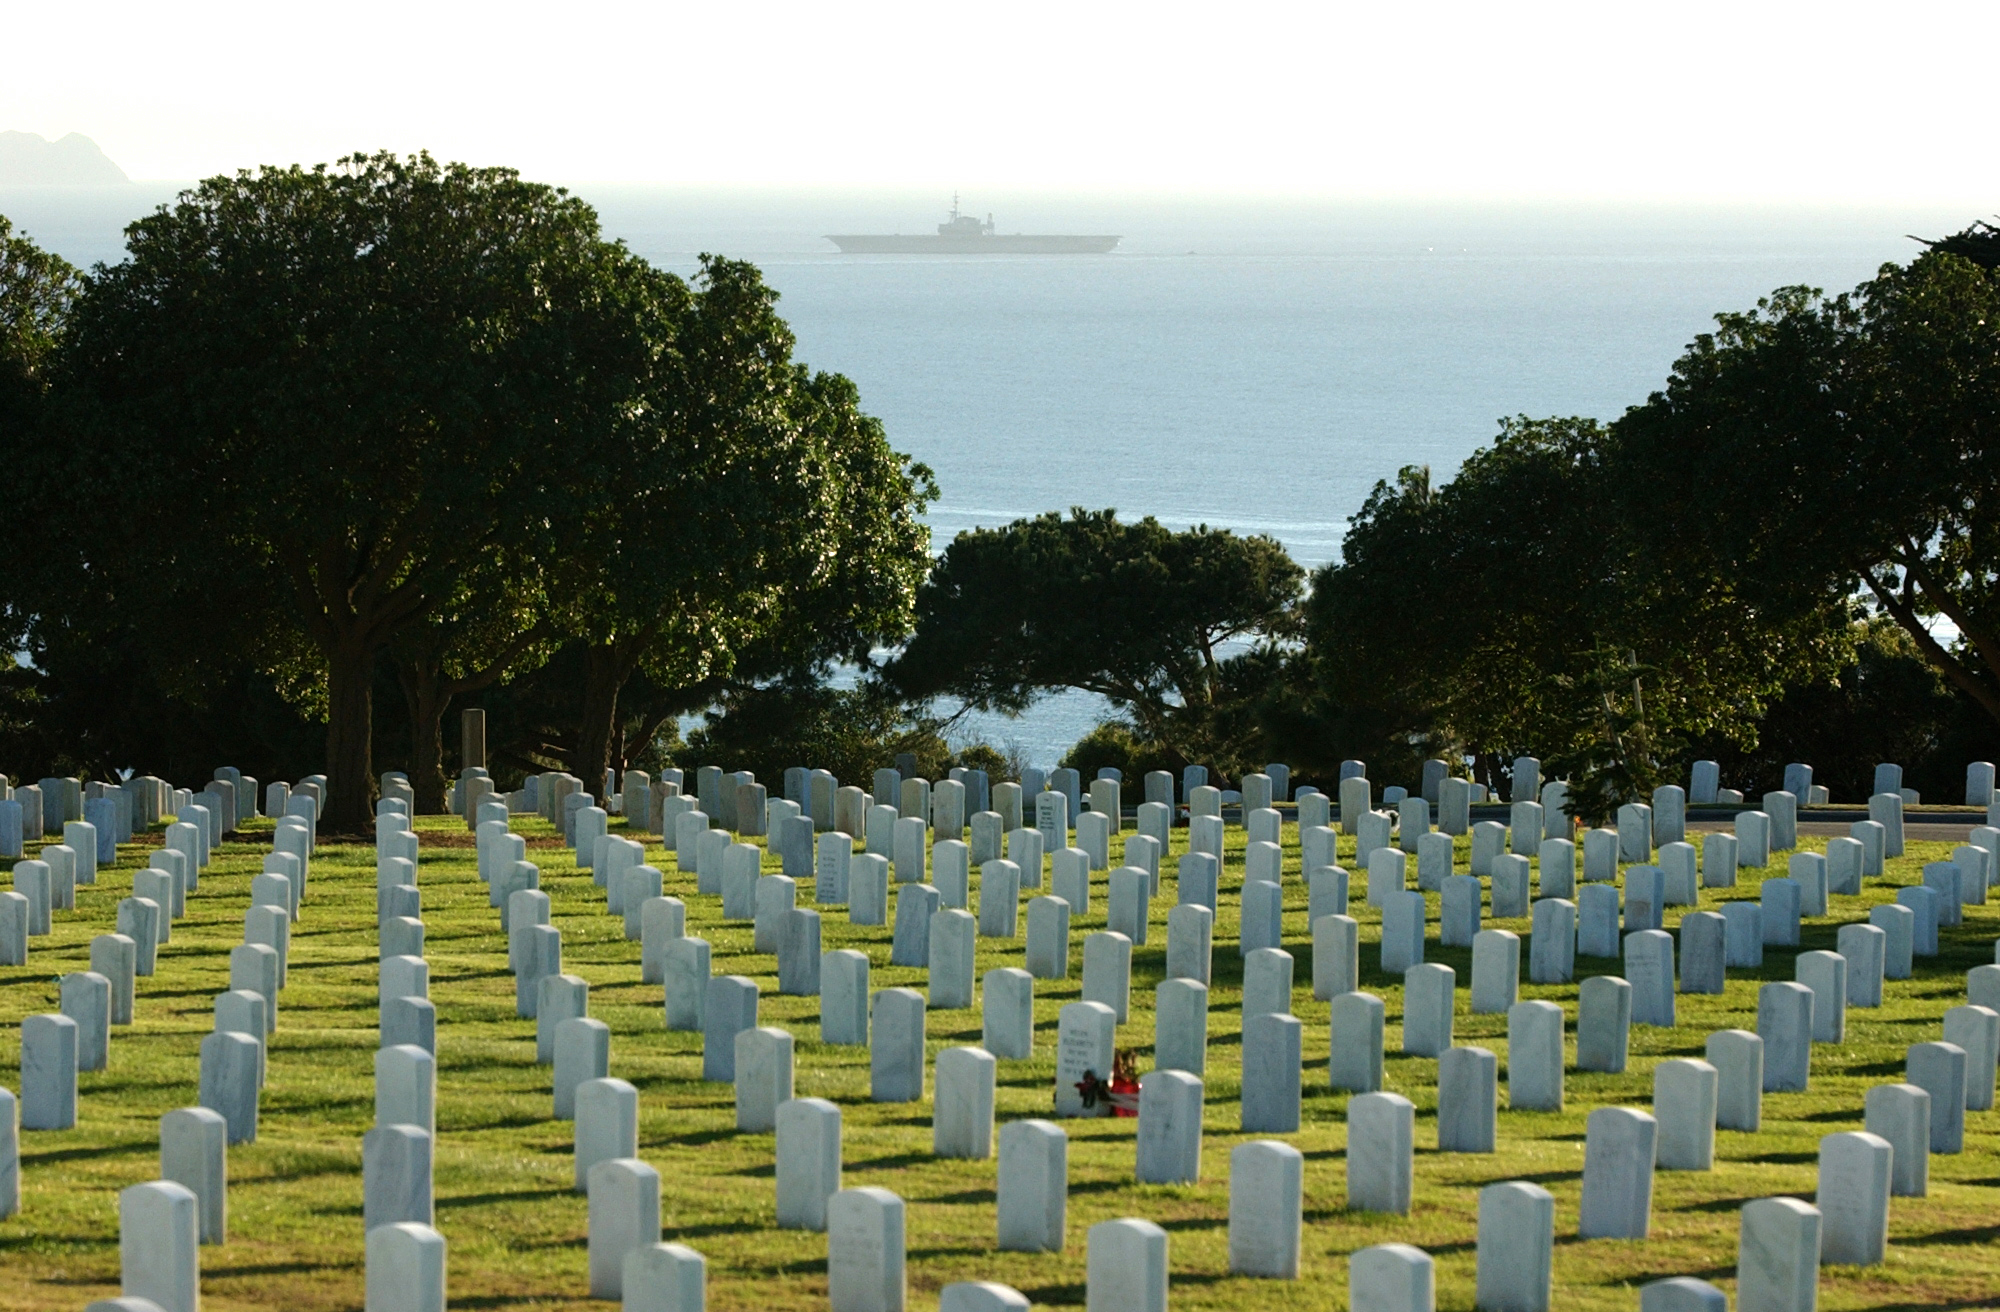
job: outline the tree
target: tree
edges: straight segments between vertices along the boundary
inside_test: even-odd
[[[1764,702],[1840,646],[1827,632],[1845,622],[1843,609],[1809,608],[1779,624],[1744,603],[1726,571],[1686,557],[1669,569],[1640,548],[1616,502],[1619,445],[1606,427],[1586,418],[1504,422],[1498,441],[1469,458],[1451,482],[1433,489],[1427,470],[1405,470],[1396,484],[1379,483],[1344,540],[1341,560],[1318,571],[1308,612],[1309,647],[1333,704],[1391,709],[1388,737],[1423,744],[1434,754],[1473,754],[1492,783],[1516,753],[1540,756],[1551,773],[1569,779],[1575,812],[1593,820],[1668,778],[1684,742],[1700,734],[1752,741]]]
[[[63,338],[82,280],[77,270],[59,256],[42,250],[27,238],[14,235],[11,221],[0,215],[0,456],[11,470],[21,471],[40,441],[50,362]],[[0,594],[0,649],[9,654],[18,649],[24,619],[18,597]]]
[[[1303,572],[1273,539],[1199,527],[1177,534],[1151,518],[1120,524],[1114,511],[1076,509],[1066,518],[1054,512],[996,529],[961,532],[940,558],[917,598],[917,631],[884,675],[903,696],[919,700],[949,694],[980,710],[1017,713],[1045,691],[1069,687],[1100,694],[1129,716],[1138,732],[1182,764],[1201,762],[1234,773],[1255,742],[1239,670],[1264,658],[1258,652],[1294,639]]]
[[[409,716],[411,740],[410,774],[418,812],[436,814],[445,811],[443,720],[454,701],[546,663],[560,643],[534,561],[505,561],[499,556],[475,565],[457,593],[421,619],[400,629],[386,648]]]
[[[559,591],[571,599],[572,632],[584,650],[584,681],[569,767],[587,781],[598,779],[612,759],[622,691],[640,669],[661,689],[680,690],[676,712],[697,709],[725,693],[783,676],[798,679],[841,659],[866,662],[871,648],[900,639],[909,630],[913,595],[928,563],[928,536],[920,511],[935,491],[929,470],[892,451],[880,423],[862,412],[854,384],[842,376],[813,372],[790,358],[795,338],[775,310],[776,296],[750,264],[706,256],[696,286],[677,292],[677,331],[649,364],[645,417],[612,460],[620,478],[617,493],[588,508],[581,522],[581,549],[566,556]]]
[[[292,652],[287,684],[324,699],[332,828],[364,829],[372,809],[371,702],[375,662],[392,640],[460,595],[463,580],[501,552],[554,554],[557,532],[599,496],[597,454],[631,418],[634,380],[644,378],[657,338],[665,277],[599,236],[593,211],[559,190],[524,182],[513,172],[381,154],[314,168],[268,168],[208,180],[128,230],[129,259],[96,274],[80,298],[59,384],[75,451],[145,477],[100,480],[72,556],[124,605],[145,606],[164,557],[204,594],[171,618],[208,641],[254,642],[273,654]]]
[[[1828,298],[1809,288],[1784,288],[1747,313],[1718,316],[1718,331],[1699,337],[1676,364],[1666,388],[1618,423],[1625,486],[1654,506],[1649,542],[1676,538],[1675,554],[1727,562],[1745,602],[1771,614],[1797,615],[1858,590],[1897,623],[1942,675],[2000,724],[2000,365],[2000,273],[1994,269],[1995,242],[1977,225],[1902,266],[1889,265],[1851,294]]]
[[[1963,692],[1949,685],[1893,618],[1877,614],[1857,623],[1852,659],[1829,677],[1791,686],[1765,709],[1754,745],[1719,739],[1700,740],[1690,746],[1692,754],[1717,760],[1724,780],[1752,797],[1782,787],[1785,765],[1794,761],[1812,764],[1815,784],[1827,786],[1835,801],[1854,802],[1871,795],[1877,762],[1901,762],[1906,784],[1931,799],[1953,801],[1962,787],[1967,760],[1993,760],[2000,745],[2000,728]]]
[[[845,783],[866,783],[871,772],[905,751],[918,757],[918,774],[933,778],[941,777],[953,762],[937,718],[913,713],[870,681],[846,689],[810,679],[795,679],[733,690],[724,696],[702,726],[694,730],[678,760],[749,770],[775,785],[788,767],[803,764],[828,770]]]

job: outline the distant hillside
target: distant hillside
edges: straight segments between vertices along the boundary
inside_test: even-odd
[[[107,157],[92,139],[74,132],[52,142],[36,134],[16,131],[0,131],[0,185],[112,185],[130,182],[124,171]]]

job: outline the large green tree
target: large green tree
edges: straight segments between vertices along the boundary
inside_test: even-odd
[[[914,594],[930,559],[921,508],[936,491],[929,471],[892,450],[880,422],[862,412],[855,385],[840,375],[815,372],[793,359],[794,335],[776,312],[776,294],[748,263],[707,257],[695,285],[674,287],[675,331],[650,361],[643,422],[632,425],[611,461],[616,492],[586,509],[579,522],[581,548],[559,562],[555,581],[583,656],[583,687],[566,757],[572,770],[593,783],[619,754],[621,693],[641,669],[672,712],[698,710],[726,692],[783,676],[800,677],[840,659],[866,663],[871,650],[909,632]]]
[[[18,478],[45,437],[41,430],[51,364],[66,329],[83,280],[77,270],[60,257],[15,234],[10,220],[0,215],[0,457]],[[0,648],[9,666],[26,619],[16,587],[0,591]],[[19,579],[21,568],[8,570],[10,578]],[[27,504],[23,495],[16,504]]]
[[[1203,762],[1232,773],[1256,745],[1244,670],[1269,668],[1271,648],[1295,639],[1303,572],[1274,539],[1200,527],[1176,533],[1152,518],[1122,524],[1114,511],[1074,509],[1068,517],[1055,513],[961,534],[948,546],[919,595],[916,632],[885,672],[892,686],[908,698],[951,695],[978,709],[1017,713],[1046,691],[1069,688],[1101,694],[1132,719],[1139,733],[1182,763]]]
[[[1857,590],[1898,623],[1941,674],[2000,723],[2000,271],[2000,243],[1976,227],[1903,265],[1888,265],[1854,292],[1829,298],[1807,288],[1784,288],[1749,312],[1719,316],[1718,331],[1700,337],[1676,364],[1666,388],[1617,424],[1626,513],[1644,511],[1644,538],[1669,569],[1688,559],[1726,563],[1739,596],[1765,614],[1797,615]]]
[[[59,385],[75,451],[126,476],[99,480],[80,503],[75,568],[115,603],[144,609],[163,572],[175,582],[170,611],[158,617],[187,640],[256,644],[296,687],[324,699],[333,826],[359,830],[372,810],[371,701],[376,661],[393,638],[458,595],[463,579],[501,552],[556,551],[561,526],[602,494],[598,453],[633,414],[633,390],[655,350],[664,280],[621,248],[601,240],[589,206],[513,173],[382,154],[315,168],[271,168],[208,180],[128,230],[129,259],[98,272],[79,301]]]
[[[15,234],[11,220],[0,214],[0,421],[13,429],[32,421],[27,406],[45,389],[49,364],[62,338],[83,279],[76,269],[58,255],[43,250],[25,236]]]
[[[1646,552],[1619,497],[1619,446],[1613,434],[1592,419],[1521,420],[1504,423],[1498,441],[1469,458],[1450,482],[1434,487],[1426,470],[1406,469],[1395,484],[1380,483],[1352,523],[1339,561],[1317,572],[1309,612],[1310,653],[1333,704],[1389,710],[1389,736],[1423,744],[1434,753],[1479,757],[1491,779],[1514,754],[1537,754],[1550,772],[1569,779],[1578,813],[1593,819],[1677,773],[1678,749],[1693,737],[1752,739],[1763,704],[1792,680],[1808,676],[1844,649],[1846,615],[1837,598],[1778,617],[1763,614],[1737,591],[1728,571],[1699,556],[1667,562]]]

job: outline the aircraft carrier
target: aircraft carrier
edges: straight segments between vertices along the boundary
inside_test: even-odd
[[[948,221],[938,224],[936,235],[866,234],[833,234],[826,237],[847,254],[1102,254],[1112,251],[1120,239],[1119,235],[998,234],[990,214],[984,222],[973,216],[960,214],[956,196]]]

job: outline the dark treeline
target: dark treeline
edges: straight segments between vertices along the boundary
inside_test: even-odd
[[[693,282],[658,271],[603,237],[588,205],[510,173],[386,155],[212,179],[129,229],[127,260],[83,274],[0,226],[0,446],[20,553],[0,584],[0,635],[30,663],[0,672],[0,770],[17,776],[139,768],[191,780],[225,761],[266,779],[328,773],[336,826],[365,825],[377,769],[406,769],[428,811],[457,767],[456,710],[484,706],[495,774],[712,762],[770,777],[801,762],[853,778],[907,750],[929,776],[960,762],[1005,775],[1015,765],[986,745],[950,749],[937,698],[1010,712],[1057,688],[1095,691],[1116,709],[1067,762],[1137,771],[1204,762],[1226,779],[1273,759],[1322,782],[1355,756],[1378,782],[1414,784],[1424,758],[1462,759],[1493,784],[1515,754],[1537,754],[1590,818],[1712,756],[1735,787],[1774,788],[1786,760],[1809,760],[1839,798],[1864,795],[1876,760],[1898,760],[1929,797],[1953,798],[1966,761],[2000,752],[2000,240],[1979,224],[1841,296],[1787,288],[1693,342],[1660,391],[1613,422],[1514,419],[1447,484],[1407,468],[1353,517],[1341,560],[1308,576],[1275,541],[1080,510],[959,536],[933,564],[921,520],[932,477],[894,451],[845,378],[808,371],[755,268],[711,257]]]
[[[1366,760],[1373,780],[1415,786],[1424,758],[1466,759],[1491,784],[1517,754],[1538,755],[1589,820],[1686,774],[1690,760],[1717,758],[1735,787],[1779,788],[1785,761],[1809,761],[1838,798],[1865,798],[1876,761],[1901,761],[1912,785],[1937,800],[1958,800],[1965,762],[2000,750],[2000,235],[1979,224],[1842,296],[1784,288],[1747,313],[1725,315],[1674,364],[1665,388],[1608,425],[1585,419],[1511,420],[1442,487],[1421,467],[1378,486],[1349,528],[1340,559],[1305,582],[1275,543],[1078,513],[959,538],[919,594],[917,635],[889,673],[907,695],[949,691],[990,709],[1015,709],[1041,687],[1083,687],[1109,696],[1123,716],[1079,746],[1070,763],[1143,768],[1203,760],[1227,774],[1275,759],[1324,784],[1345,757]]]
[[[211,179],[127,230],[128,259],[85,276],[6,236],[1,449],[34,545],[5,584],[9,638],[33,660],[6,686],[5,759],[13,770],[138,768],[196,774],[224,761],[285,778],[313,765],[330,776],[330,824],[360,830],[372,812],[377,729],[392,721],[422,809],[440,809],[449,711],[480,695],[507,705],[500,741],[518,762],[557,761],[593,779],[678,714],[776,678],[804,678],[901,636],[929,553],[920,518],[931,476],[892,451],[846,379],[799,366],[773,294],[750,265],[709,258],[693,283],[659,271],[603,237],[588,205],[510,172],[383,156]]]

